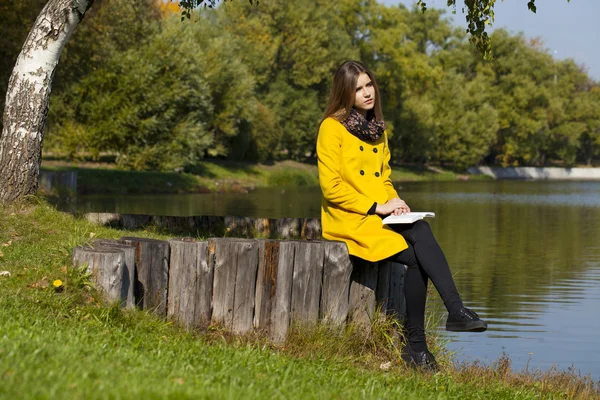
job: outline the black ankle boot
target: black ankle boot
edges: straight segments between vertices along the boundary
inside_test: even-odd
[[[487,330],[487,323],[479,318],[477,314],[471,310],[465,307],[462,307],[456,312],[449,314],[446,322],[446,331],[465,332],[482,332]]]
[[[438,365],[434,357],[427,349],[424,351],[415,351],[411,348],[409,343],[407,343],[402,350],[401,357],[403,361],[413,368],[423,370],[423,371],[434,372],[438,371]]]

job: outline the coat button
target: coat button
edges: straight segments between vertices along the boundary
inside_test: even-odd
[[[378,152],[378,149],[377,148],[373,148],[373,152],[376,153]]]
[[[362,151],[364,150],[364,149],[362,145],[360,147],[361,152]]]
[[[379,172],[376,172],[375,175],[377,177],[381,176],[380,175]]]
[[[360,170],[360,174],[363,175],[364,175],[364,170]]]

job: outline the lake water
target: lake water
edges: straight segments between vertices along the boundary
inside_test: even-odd
[[[584,374],[590,374],[596,381],[600,378],[600,208],[600,182],[467,181],[461,182],[397,183],[398,191],[414,211],[434,211],[437,218],[428,220],[447,257],[464,301],[490,323],[489,331],[478,334],[451,334],[449,347],[459,360],[493,362],[505,352],[512,360],[514,369],[557,367],[564,370],[572,366]],[[58,206],[81,211],[131,213],[165,215],[231,215],[265,217],[318,217],[320,212],[320,192],[318,188],[258,189],[246,194],[167,195],[147,196],[83,196],[71,203]]]

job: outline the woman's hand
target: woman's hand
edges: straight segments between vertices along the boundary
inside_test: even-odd
[[[410,212],[410,208],[408,206],[404,201],[399,198],[392,198],[384,204],[377,204],[376,208],[375,210],[376,214],[383,215],[398,215],[405,214]]]

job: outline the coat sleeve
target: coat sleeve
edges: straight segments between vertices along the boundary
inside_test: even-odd
[[[342,161],[341,150],[341,133],[334,121],[329,120],[325,120],[321,125],[318,136],[317,143],[318,168],[320,185],[324,198],[328,201],[347,211],[353,212],[365,215],[375,202],[359,192],[341,178],[341,165]]]
[[[389,164],[391,159],[391,154],[389,150],[388,144],[387,131],[385,134],[384,153],[384,157],[382,169],[382,176],[385,189],[388,196],[388,201],[393,198],[400,198],[392,183],[391,178],[391,168]]]

